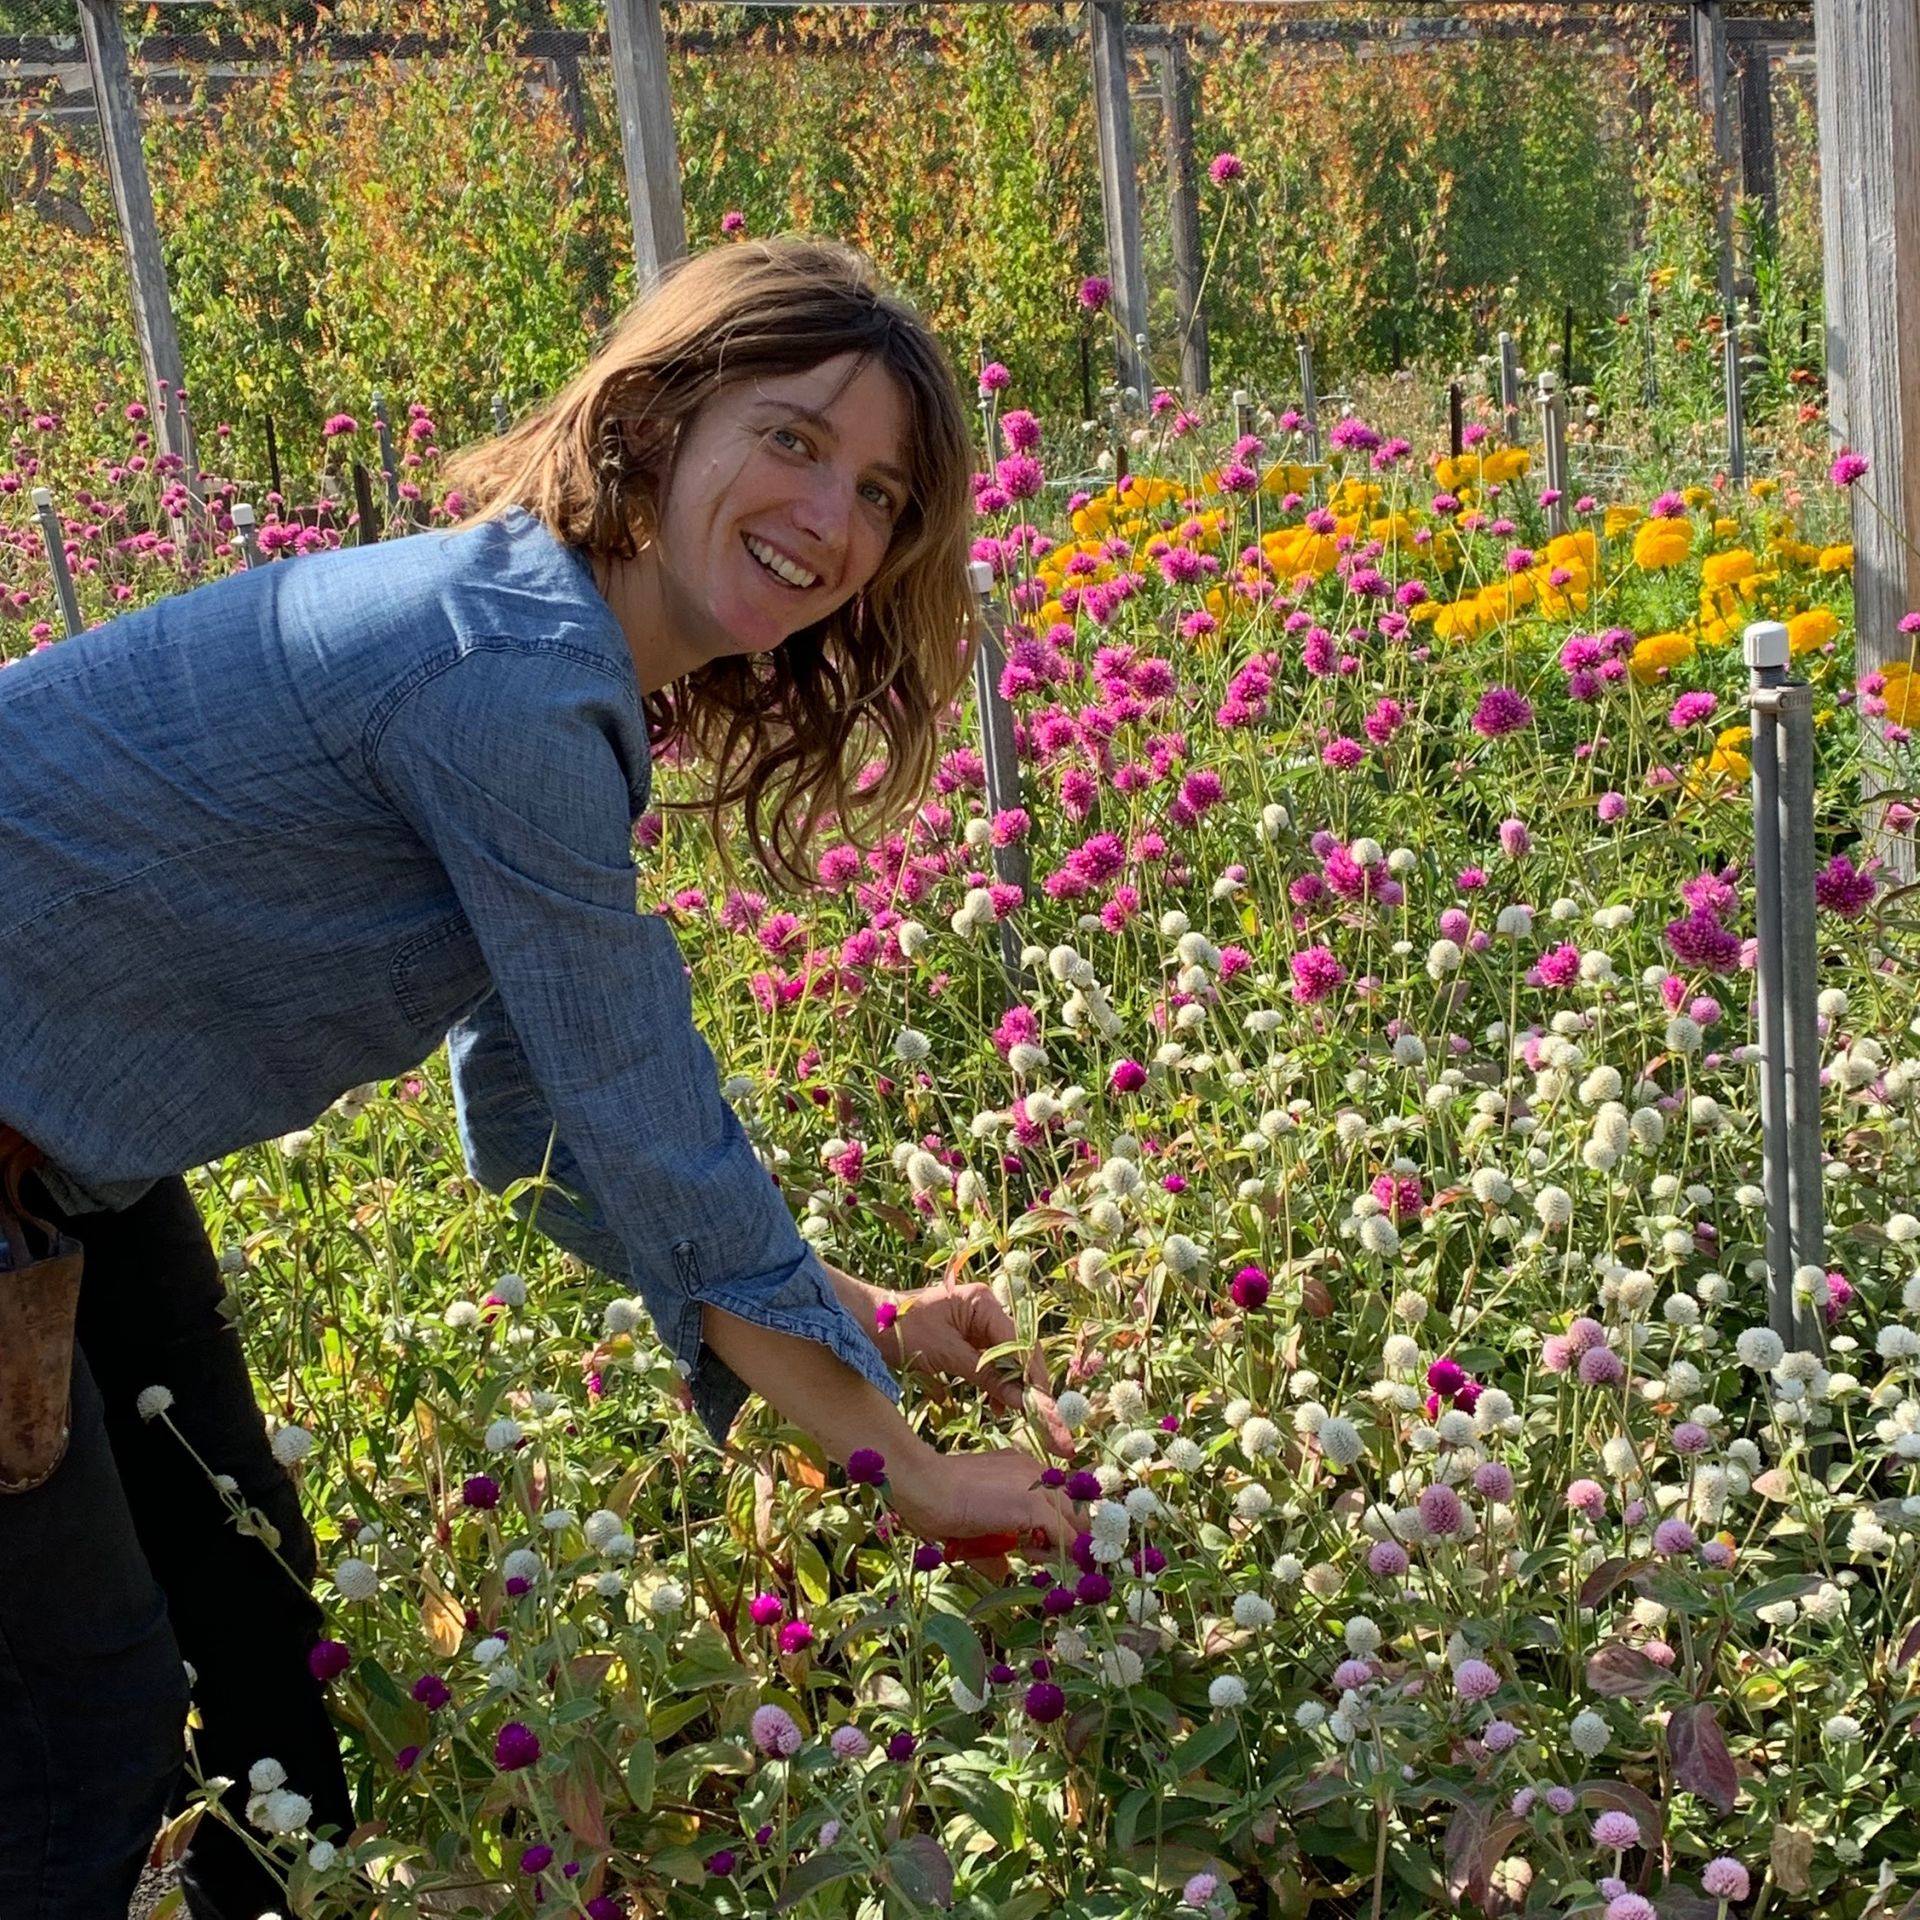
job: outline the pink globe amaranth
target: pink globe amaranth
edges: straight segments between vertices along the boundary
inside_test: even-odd
[[[1454,1679],[1455,1688],[1463,1699],[1476,1702],[1490,1698],[1499,1688],[1501,1683],[1498,1671],[1489,1663],[1476,1659],[1467,1659],[1455,1670]]]
[[[1596,1518],[1605,1513],[1608,1497],[1603,1486],[1589,1478],[1579,1478],[1570,1484],[1565,1495],[1567,1506],[1590,1518]]]
[[[1405,1574],[1410,1566],[1409,1557],[1403,1547],[1393,1541],[1377,1541],[1369,1549],[1368,1564],[1370,1572],[1380,1578],[1396,1578]]]
[[[1230,1293],[1235,1306],[1246,1312],[1257,1311],[1265,1306],[1270,1294],[1270,1280],[1258,1266],[1249,1265],[1237,1271],[1230,1284]]]
[[[1689,1455],[1704,1451],[1711,1445],[1711,1437],[1704,1425],[1688,1420],[1676,1425],[1670,1438],[1676,1454]]]
[[[778,1622],[785,1614],[785,1602],[780,1596],[770,1593],[762,1593],[754,1596],[749,1604],[749,1616],[755,1625],[764,1627]]]
[[[800,1749],[803,1737],[797,1724],[783,1708],[769,1704],[756,1708],[750,1720],[750,1732],[755,1745],[762,1753],[770,1757],[789,1757]]]
[[[1491,1753],[1500,1754],[1511,1750],[1517,1743],[1520,1736],[1519,1729],[1512,1722],[1502,1719],[1494,1719],[1488,1723],[1481,1733],[1481,1741]]]
[[[1476,1491],[1487,1500],[1504,1503],[1512,1499],[1515,1489],[1514,1477],[1510,1468],[1499,1462],[1484,1462],[1474,1471],[1473,1482]]]
[[[1333,1674],[1333,1685],[1341,1691],[1360,1688],[1369,1684],[1375,1679],[1375,1669],[1369,1661],[1356,1658],[1351,1658],[1341,1662]]]
[[[1577,1798],[1571,1790],[1563,1786],[1553,1785],[1546,1789],[1543,1797],[1550,1810],[1558,1816],[1563,1818],[1572,1812],[1577,1804]]]
[[[1702,1874],[1702,1888],[1710,1897],[1737,1902],[1747,1899],[1750,1892],[1750,1876],[1747,1868],[1731,1856],[1718,1856],[1708,1863]]]
[[[1457,1493],[1447,1486],[1435,1485],[1422,1490],[1417,1503],[1422,1524],[1428,1534],[1438,1538],[1447,1538],[1459,1533],[1466,1525],[1466,1511]]]
[[[1593,1824],[1592,1837],[1596,1845],[1616,1850],[1625,1850],[1640,1845],[1641,1839],[1639,1824],[1633,1816],[1618,1810],[1610,1809],[1598,1815]]]
[[[1583,1384],[1590,1386],[1618,1385],[1626,1376],[1626,1365],[1610,1347],[1593,1347],[1581,1355],[1578,1367],[1579,1377]]]
[[[1697,1537],[1692,1527],[1684,1520],[1676,1517],[1664,1520],[1654,1529],[1653,1544],[1656,1553],[1668,1558],[1693,1552],[1697,1544]]]

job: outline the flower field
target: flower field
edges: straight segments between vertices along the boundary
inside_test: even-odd
[[[1920,702],[1908,672],[1854,673],[1843,491],[1870,473],[1571,500],[1556,536],[1527,454],[1474,425],[1457,460],[1345,417],[1312,467],[1296,417],[1262,410],[1254,437],[1156,400],[1126,481],[1049,486],[1049,432],[989,365],[995,463],[977,478],[978,557],[994,570],[1024,790],[995,812],[966,715],[919,817],[876,851],[823,845],[817,891],[798,898],[728,886],[692,815],[636,823],[645,891],[675,927],[729,1095],[827,1260],[880,1286],[987,1279],[1047,1356],[1079,1453],[1061,1472],[1093,1517],[1069,1564],[955,1564],[887,1526],[883,1463],[846,1477],[756,1403],[721,1455],[702,1436],[639,1304],[549,1246],[463,1173],[442,1065],[352,1094],[307,1130],[197,1177],[271,1419],[320,1537],[330,1636],[313,1653],[345,1738],[361,1828],[315,1836],[298,1782],[261,1755],[247,1817],[287,1873],[289,1914],[1139,1916],[1533,1914],[1630,1920],[1900,1914],[1920,1891],[1913,1729],[1920,1710],[1920,1069],[1913,930],[1855,838],[1863,730],[1903,757]],[[1766,1327],[1741,626],[1780,617],[1817,698],[1828,1261],[1800,1275],[1827,1351],[1789,1353]],[[60,500],[92,618],[234,563],[172,538],[138,418],[126,451]],[[57,454],[60,418],[12,407],[2,653],[61,642],[23,490]],[[340,538],[344,516],[310,507],[266,526],[279,565]],[[996,1429],[981,1407],[908,1388],[908,1406],[951,1446]],[[408,508],[436,519],[431,415],[412,415]],[[998,937],[1010,921],[1025,960],[1009,988]],[[1005,848],[1031,863],[1026,892],[996,874]]]

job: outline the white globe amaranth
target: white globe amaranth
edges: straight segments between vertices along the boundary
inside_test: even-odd
[[[1743,1365],[1761,1372],[1769,1372],[1778,1365],[1785,1353],[1784,1342],[1770,1328],[1756,1327],[1742,1331],[1735,1343],[1737,1357]]]
[[[1365,1454],[1364,1441],[1357,1426],[1346,1417],[1334,1415],[1320,1421],[1317,1434],[1317,1443],[1323,1456],[1333,1465],[1342,1469],[1354,1466]]]
[[[376,1569],[364,1559],[349,1557],[340,1561],[333,1570],[333,1581],[337,1590],[346,1601],[357,1603],[370,1600],[378,1590],[379,1578]]]
[[[1568,1729],[1569,1738],[1576,1751],[1586,1758],[1591,1759],[1604,1752],[1610,1742],[1610,1731],[1607,1721],[1600,1713],[1590,1710],[1584,1710],[1575,1716]]]

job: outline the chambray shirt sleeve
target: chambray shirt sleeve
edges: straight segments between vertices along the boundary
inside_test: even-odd
[[[533,1220],[560,1244],[639,1291],[712,1436],[723,1440],[748,1390],[701,1338],[701,1307],[709,1302],[754,1324],[819,1342],[892,1398],[899,1390],[873,1344],[845,1308],[719,1088],[714,1058],[693,1022],[687,973],[673,932],[658,915],[637,913],[631,837],[632,796],[616,744],[622,729],[644,741],[631,688],[588,654],[505,642],[472,644],[412,686],[381,720],[369,747],[375,778],[443,863],[497,988],[452,1034],[463,1146],[475,1176],[493,1188],[538,1173],[555,1135],[549,1174],[575,1193],[571,1206],[541,1195]]]

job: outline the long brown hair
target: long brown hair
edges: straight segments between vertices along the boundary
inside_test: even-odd
[[[909,815],[927,795],[946,712],[965,682],[979,637],[979,613],[967,579],[971,451],[966,409],[948,354],[916,311],[881,287],[870,261],[851,247],[815,237],[783,236],[722,244],[677,262],[621,316],[585,367],[552,398],[502,435],[464,448],[445,463],[444,480],[464,497],[463,527],[522,506],[571,547],[601,560],[631,559],[658,524],[663,482],[686,421],[724,385],[764,375],[793,375],[849,352],[885,367],[906,397],[908,493],[882,564],[862,594],[765,654],[718,657],[645,698],[649,736],[656,752],[699,762],[712,776],[702,797],[662,804],[706,815],[723,868],[734,876],[722,814],[744,801],[747,836],[763,870],[802,888],[814,884],[813,840],[830,819],[855,845]],[[861,787],[862,767],[878,755],[884,770]]]

